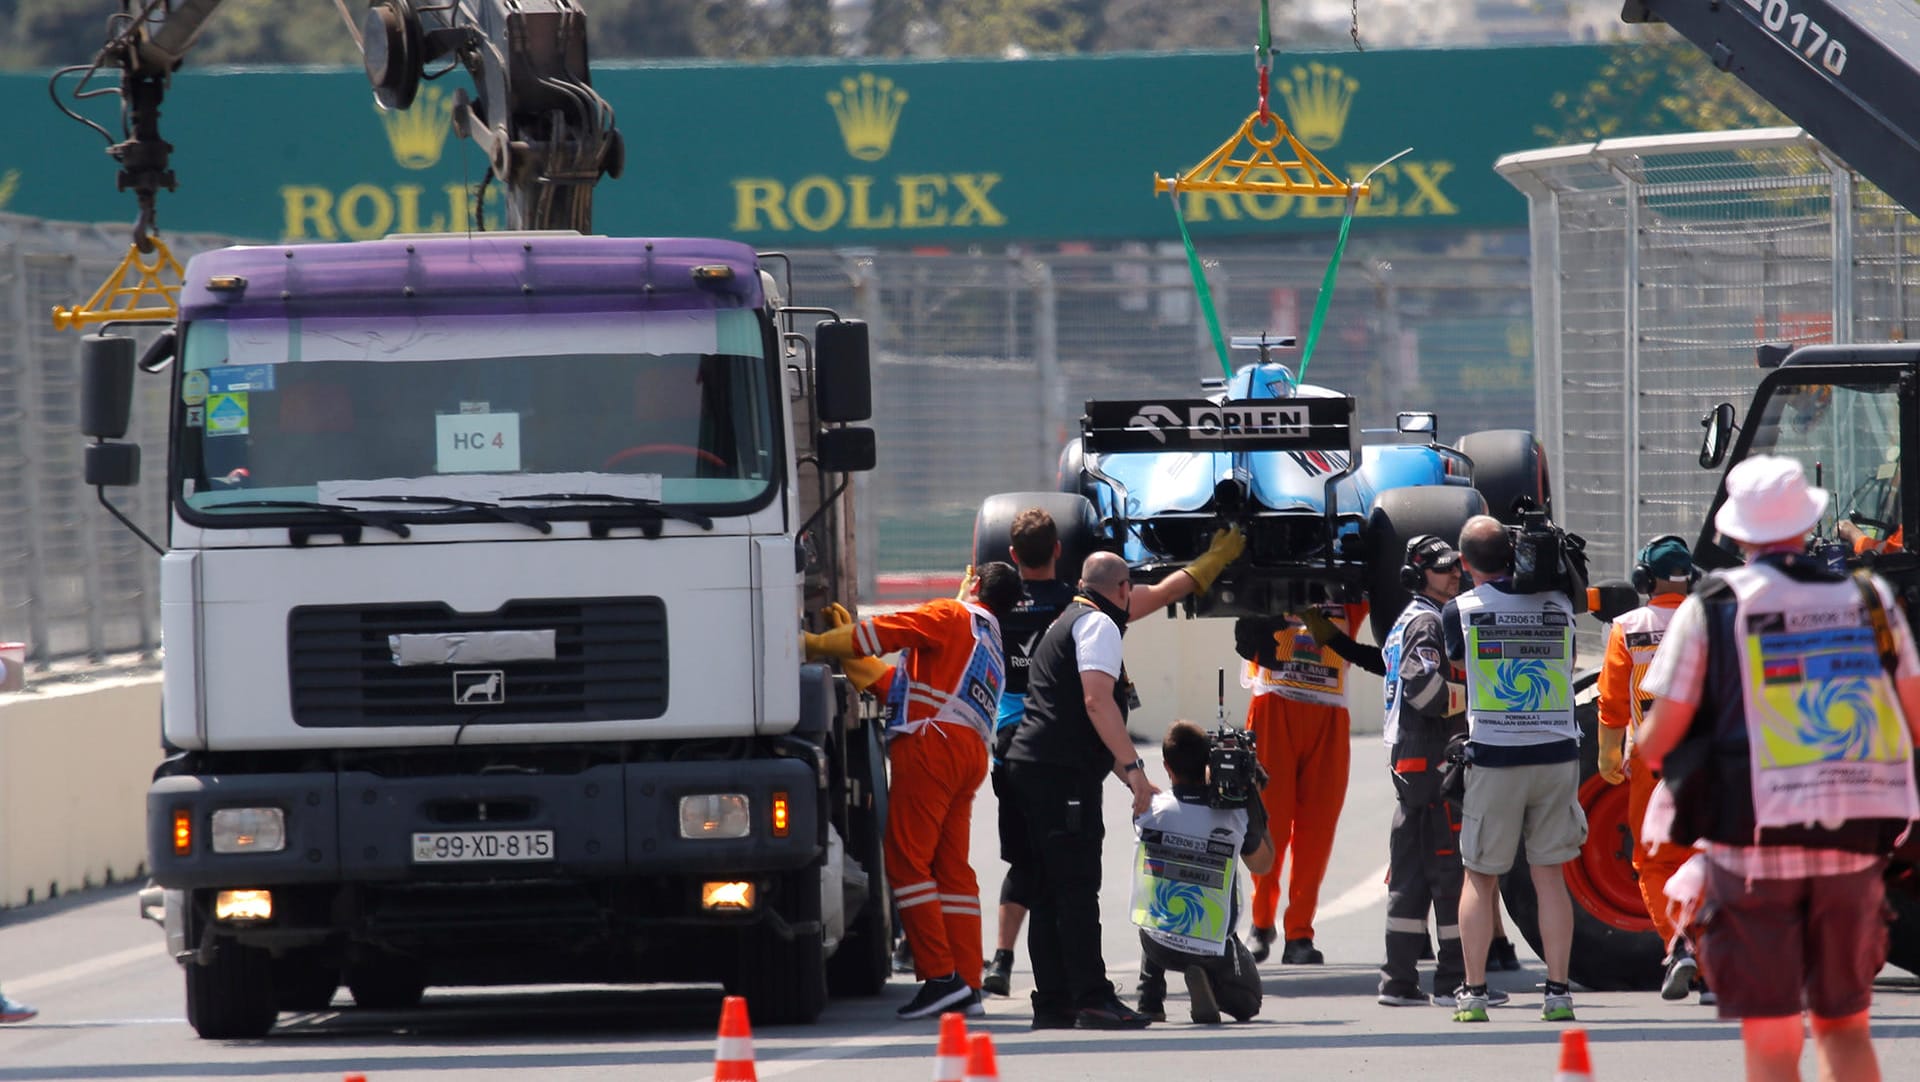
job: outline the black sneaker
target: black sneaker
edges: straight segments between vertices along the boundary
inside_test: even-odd
[[[1145,1028],[1153,1021],[1148,1016],[1128,1007],[1115,996],[1110,995],[1107,1003],[1081,1008],[1076,1012],[1075,1027],[1081,1029],[1110,1030],[1128,1030]]]
[[[1488,971],[1501,971],[1516,972],[1522,970],[1522,965],[1517,956],[1516,948],[1509,938],[1503,936],[1493,940],[1489,948],[1486,967]]]
[[[898,1019],[909,1020],[930,1017],[950,1008],[961,1007],[971,1002],[975,993],[956,973],[923,982],[913,998],[896,1012]]]
[[[984,973],[982,983],[982,991],[988,994],[1005,997],[1010,995],[1010,979],[1013,962],[1013,952],[1008,950],[996,950]]]
[[[1698,970],[1697,963],[1691,953],[1683,949],[1678,951],[1668,960],[1661,985],[1661,996],[1664,1000],[1673,1001],[1685,999],[1692,990]]]
[[[1285,940],[1280,960],[1284,964],[1309,965],[1319,965],[1324,963],[1323,953],[1315,948],[1311,938]]]
[[[1216,1025],[1221,1023],[1221,1012],[1211,985],[1209,974],[1201,966],[1190,966],[1185,969],[1185,979],[1190,998],[1190,1017],[1193,1023],[1204,1025]]]
[[[1254,927],[1251,931],[1252,944],[1249,952],[1256,963],[1268,961],[1271,951],[1271,947],[1277,938],[1277,931],[1273,928]]]
[[[1076,1027],[1077,1015],[1072,1012],[1059,1012],[1036,1009],[1029,1029],[1035,1030],[1072,1029]]]

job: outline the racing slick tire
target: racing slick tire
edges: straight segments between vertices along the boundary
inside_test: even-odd
[[[189,961],[185,967],[187,1018],[202,1039],[251,1039],[265,1036],[274,1024],[277,1014],[272,978],[272,961],[266,949],[244,945],[229,939],[215,940],[209,957],[203,962]]]
[[[1573,981],[1593,991],[1649,991],[1659,989],[1667,950],[1645,909],[1632,863],[1634,832],[1627,813],[1629,801],[1628,785],[1609,785],[1597,772],[1597,669],[1575,675],[1576,715],[1582,730],[1579,799],[1588,821],[1588,838],[1578,857],[1562,866],[1572,904],[1575,925],[1568,973]],[[1542,953],[1536,895],[1522,845],[1512,869],[1502,878],[1500,892],[1513,926],[1538,955]]]
[[[1458,442],[1458,449],[1472,459],[1474,485],[1484,497],[1491,513],[1510,525],[1518,524],[1519,518],[1514,508],[1519,497],[1527,497],[1551,517],[1551,488],[1546,456],[1531,430],[1501,429],[1469,433]]]
[[[1058,530],[1061,550],[1056,577],[1069,583],[1077,582],[1082,564],[1088,555],[1100,548],[1100,526],[1093,504],[1085,496],[1066,492],[1031,491],[994,494],[983,501],[977,514],[973,535],[973,562],[976,567],[993,561],[1009,562],[1010,531],[1015,517],[1027,508],[1038,507],[1050,514]]]
[[[1480,492],[1463,486],[1420,486],[1390,489],[1379,494],[1370,511],[1366,527],[1367,536],[1365,577],[1375,641],[1381,643],[1411,596],[1398,580],[1407,541],[1424,534],[1435,534],[1456,545],[1462,525],[1470,518],[1487,510]]]

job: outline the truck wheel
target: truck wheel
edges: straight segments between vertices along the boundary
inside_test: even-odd
[[[1645,909],[1632,863],[1633,825],[1629,823],[1627,785],[1610,785],[1597,775],[1597,702],[1595,696],[1596,670],[1578,674],[1575,683],[1577,717],[1582,728],[1579,801],[1588,818],[1588,838],[1578,857],[1562,866],[1574,912],[1574,934],[1569,973],[1572,980],[1594,991],[1650,991],[1660,987],[1666,948]],[[1502,878],[1501,895],[1512,923],[1537,954],[1543,950],[1538,929],[1538,905],[1523,848],[1513,868]]]
[[[1539,508],[1551,513],[1551,488],[1546,458],[1532,431],[1503,428],[1472,433],[1459,440],[1458,449],[1472,458],[1474,485],[1483,496],[1492,514],[1509,524],[1517,524],[1519,520],[1514,510],[1515,501],[1522,496],[1532,499]]]
[[[202,1039],[249,1039],[264,1037],[273,1026],[277,1014],[272,983],[271,958],[266,950],[227,940],[216,940],[205,964],[190,962],[185,967],[187,1019]]]
[[[1375,642],[1384,643],[1390,628],[1409,599],[1410,593],[1400,584],[1399,574],[1408,541],[1423,534],[1435,534],[1456,545],[1462,525],[1472,516],[1485,513],[1486,505],[1478,491],[1462,486],[1421,486],[1390,489],[1379,494],[1370,510],[1367,526],[1367,562],[1365,576]]]
[[[869,997],[881,993],[891,976],[892,929],[884,862],[885,795],[884,753],[880,749],[876,724],[863,724],[848,765],[849,774],[861,782],[867,805],[850,813],[847,860],[857,861],[868,876],[868,894],[859,912],[848,921],[844,936],[827,966],[828,991],[835,997]]]
[[[382,959],[355,966],[349,970],[346,983],[358,1007],[385,1010],[407,1009],[419,1005],[424,994],[426,982],[415,967],[396,959]]]
[[[802,871],[784,876],[780,882],[784,899],[774,898],[787,922],[796,929],[793,939],[783,939],[769,927],[754,928],[739,936],[734,976],[727,986],[728,993],[746,997],[753,1020],[764,1025],[809,1024],[818,1019],[827,1001],[826,969],[819,909],[818,865],[811,865]]]
[[[995,561],[1009,562],[1010,529],[1016,516],[1027,508],[1038,507],[1048,512],[1055,521],[1061,545],[1061,554],[1057,567],[1057,577],[1068,582],[1077,582],[1084,559],[1100,547],[1100,526],[1092,503],[1081,495],[1059,492],[1013,492],[993,495],[984,500],[977,514],[973,536],[973,561],[976,566]]]
[[[271,961],[272,981],[277,1008],[282,1011],[319,1011],[329,1008],[340,982],[338,969],[322,961],[314,951],[296,951]]]

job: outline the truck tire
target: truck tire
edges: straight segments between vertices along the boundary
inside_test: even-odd
[[[977,513],[973,536],[972,559],[976,566],[995,561],[1007,562],[1011,527],[1016,516],[1027,508],[1038,507],[1050,513],[1058,529],[1061,551],[1055,576],[1070,583],[1078,581],[1081,565],[1088,555],[1100,548],[1100,527],[1093,505],[1082,495],[1059,492],[1012,492],[986,497]]]
[[[861,780],[866,806],[853,809],[848,819],[847,860],[858,862],[868,876],[868,893],[859,913],[850,918],[843,938],[827,965],[828,992],[835,997],[870,997],[881,993],[891,976],[892,925],[884,863],[885,795],[884,753],[880,750],[877,724],[862,724],[848,766],[849,775]]]
[[[1546,458],[1539,443],[1531,431],[1516,429],[1500,429],[1471,433],[1459,440],[1458,449],[1472,458],[1474,485],[1485,499],[1491,513],[1508,524],[1517,524],[1519,519],[1514,507],[1516,500],[1523,496],[1532,499],[1538,508],[1551,514],[1551,487]]]
[[[1628,786],[1607,784],[1597,773],[1597,701],[1595,697],[1596,669],[1579,674],[1575,679],[1576,711],[1582,729],[1579,800],[1588,818],[1588,838],[1578,858],[1563,866],[1574,913],[1574,933],[1569,972],[1572,980],[1594,991],[1652,991],[1660,987],[1666,948],[1646,912],[1632,865],[1633,832],[1628,819]],[[1501,895],[1513,926],[1537,953],[1543,951],[1538,929],[1538,905],[1523,847],[1512,869],[1502,878]]]
[[[818,864],[783,877],[781,885],[786,904],[774,898],[775,905],[782,905],[784,919],[794,928],[793,939],[782,938],[773,928],[761,925],[739,936],[733,979],[727,983],[728,993],[746,998],[753,1022],[770,1025],[809,1024],[817,1020],[826,1005],[828,994],[822,932],[819,921]]]
[[[253,1039],[263,1037],[272,1029],[277,1013],[272,982],[271,958],[266,950],[227,940],[216,940],[205,963],[189,962],[185,968],[187,1014],[189,1022],[202,1039]]]
[[[355,965],[349,970],[346,982],[357,1006],[368,1009],[395,1010],[413,1008],[421,1002],[427,983],[415,966],[399,959],[384,958]]]
[[[329,1008],[340,983],[338,969],[320,959],[316,951],[294,951],[273,960],[271,966],[274,995],[278,1010],[291,1012],[318,1011]]]
[[[1465,522],[1474,515],[1485,513],[1486,505],[1479,492],[1463,486],[1422,486],[1390,489],[1377,496],[1366,524],[1367,558],[1365,577],[1375,641],[1381,643],[1411,595],[1398,581],[1407,541],[1424,534],[1436,534],[1454,545]]]

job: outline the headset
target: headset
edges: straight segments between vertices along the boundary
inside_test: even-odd
[[[1410,592],[1419,593],[1426,587],[1425,568],[1416,561],[1419,551],[1431,543],[1448,544],[1443,537],[1431,534],[1424,534],[1415,537],[1407,542],[1403,562],[1398,574],[1400,586]]]
[[[1656,546],[1669,541],[1676,542],[1687,548],[1687,540],[1679,535],[1669,534],[1652,539],[1640,549],[1630,576],[1632,585],[1637,592],[1647,595],[1652,595],[1657,580],[1648,562],[1651,550]],[[1697,565],[1689,570],[1688,579],[1690,584],[1697,583],[1702,575]]]

